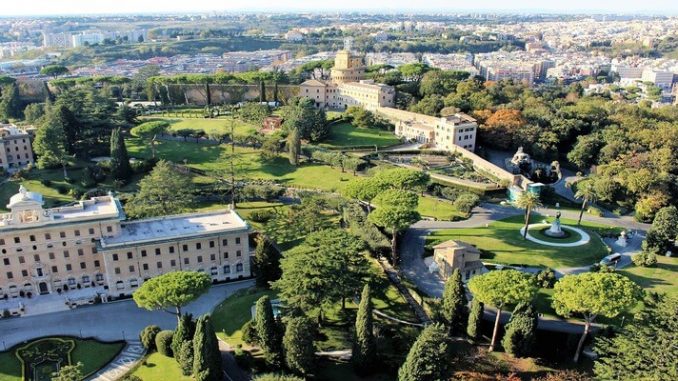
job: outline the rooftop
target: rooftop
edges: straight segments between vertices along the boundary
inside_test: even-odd
[[[234,210],[221,210],[212,212],[177,215],[133,221],[122,224],[120,234],[112,238],[102,238],[101,243],[101,248],[115,247],[146,242],[152,242],[191,236],[195,236],[249,229],[247,224]]]
[[[456,249],[464,249],[477,252],[478,250],[476,247],[468,243],[462,241],[454,240],[448,240],[432,247],[435,249],[449,249],[447,248]]]

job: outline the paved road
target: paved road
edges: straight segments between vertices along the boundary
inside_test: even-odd
[[[138,340],[138,335],[141,329],[150,324],[155,324],[164,329],[173,329],[176,325],[176,316],[160,311],[149,311],[138,308],[132,300],[83,307],[73,310],[41,315],[7,319],[0,320],[0,339],[3,345],[0,349],[8,348],[18,343],[41,337],[55,335],[69,335],[87,337],[95,337],[104,341],[119,340]],[[184,311],[196,316],[210,312],[222,301],[237,290],[253,286],[255,280],[248,280],[238,282],[219,285],[212,287],[209,292],[186,307]]]

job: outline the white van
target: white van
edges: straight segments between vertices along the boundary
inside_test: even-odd
[[[622,255],[619,253],[613,253],[603,258],[599,263],[602,266],[607,266],[616,265],[617,262],[621,259]]]

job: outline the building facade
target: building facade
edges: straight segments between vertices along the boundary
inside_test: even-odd
[[[34,163],[34,157],[31,142],[31,135],[25,130],[10,124],[0,125],[0,166],[6,170],[17,169]]]
[[[0,298],[15,298],[23,296],[65,292],[91,288],[93,293],[113,297],[129,295],[147,279],[170,271],[189,270],[205,272],[216,282],[251,276],[248,233],[250,227],[232,210],[171,216],[127,222],[119,201],[111,195],[91,198],[71,206],[44,209],[42,195],[28,191],[22,186],[17,194],[12,196],[7,207],[11,211],[0,216]]]
[[[432,270],[437,270],[439,274],[443,279],[447,279],[451,275],[455,269],[459,270],[464,281],[468,281],[473,276],[483,273],[484,266],[480,260],[480,251],[472,245],[461,241],[449,240],[433,247],[434,251]]]

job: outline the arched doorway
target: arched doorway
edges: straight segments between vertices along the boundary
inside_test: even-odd
[[[49,288],[46,282],[40,282],[39,285],[39,293],[42,294],[40,295],[49,294]]]

